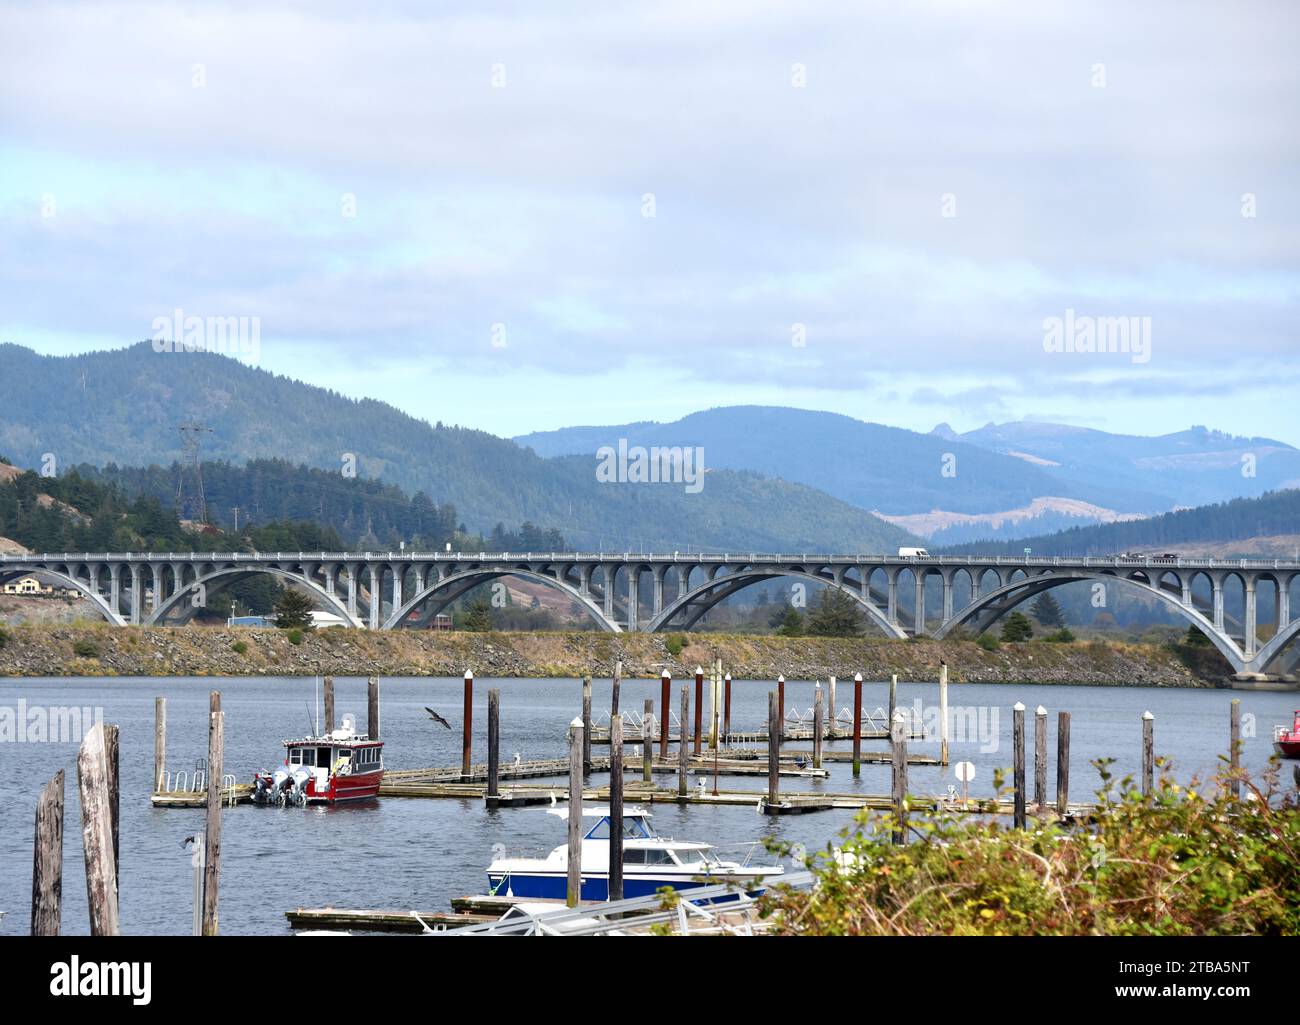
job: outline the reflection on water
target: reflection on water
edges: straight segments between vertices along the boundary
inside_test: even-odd
[[[242,806],[224,813],[220,925],[224,933],[285,933],[284,911],[299,906],[446,910],[450,897],[483,892],[493,844],[546,851],[564,841],[563,822],[538,808],[488,812],[479,800],[382,800],[366,805],[275,809]],[[208,691],[220,689],[226,716],[226,770],[243,780],[282,761],[281,739],[308,731],[316,686],[311,678],[203,680],[167,679],[0,680],[0,706],[102,706],[105,721],[122,727],[121,922],[127,933],[188,933],[192,914],[190,861],[180,842],[202,824],[202,810],[155,810],[149,803],[155,695],[168,698],[168,767],[191,770],[205,752]],[[1289,722],[1297,695],[1196,690],[1014,685],[952,685],[949,705],[977,727],[952,743],[952,760],[969,760],[977,767],[972,794],[990,793],[993,768],[1010,766],[1011,707],[1017,700],[1027,705],[1031,745],[1033,711],[1040,703],[1049,710],[1049,773],[1054,773],[1056,711],[1072,711],[1072,798],[1085,799],[1097,782],[1089,761],[1113,756],[1118,775],[1137,772],[1141,749],[1141,712],[1154,712],[1157,754],[1171,756],[1178,777],[1212,773],[1226,748],[1230,699],[1242,699],[1246,765],[1259,771],[1268,761],[1273,723]],[[1,928],[7,934],[26,932],[30,913],[33,808],[41,786],[61,767],[68,773],[64,860],[64,932],[87,931],[74,743],[0,743],[0,909],[9,913]],[[460,763],[461,681],[402,678],[383,681],[381,720],[389,769]],[[562,757],[565,726],[581,708],[581,682],[574,680],[478,680],[475,687],[474,758],[485,759],[487,690],[501,687],[502,761]],[[759,837],[777,837],[820,849],[853,820],[847,810],[769,820],[753,807],[654,806],[655,826],[663,834],[730,845]],[[827,782],[784,781],[790,789],[888,793],[889,767],[866,764],[858,781],[845,763],[831,763]],[[732,695],[733,728],[755,728],[765,720],[768,682],[737,681]],[[340,678],[336,682],[336,717],[351,711],[365,724],[366,681]],[[912,792],[943,793],[955,782],[951,770],[913,766],[908,774]],[[659,699],[658,681],[624,682],[622,708],[640,710],[645,698]],[[935,684],[899,684],[899,704],[937,702]],[[811,708],[812,683],[787,682],[787,710]],[[764,777],[729,777],[724,788],[763,791]],[[868,710],[887,701],[885,684],[865,687]],[[608,709],[609,682],[595,681],[593,708]],[[835,699],[841,710],[851,704],[852,684],[841,681]],[[427,704],[452,722],[452,732],[428,719]],[[913,749],[937,755],[937,743],[919,743]],[[679,683],[674,683],[672,705],[679,705]]]

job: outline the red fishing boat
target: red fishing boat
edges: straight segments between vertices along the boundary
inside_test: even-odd
[[[284,765],[273,772],[264,771],[254,776],[252,798],[256,804],[304,806],[309,803],[326,803],[331,804],[377,798],[384,773],[382,757],[383,741],[356,734],[354,716],[346,715],[342,727],[324,736],[285,740],[286,756]]]
[[[1300,709],[1293,713],[1293,723],[1290,729],[1282,725],[1274,726],[1274,747],[1277,754],[1283,758],[1292,759],[1300,759]]]

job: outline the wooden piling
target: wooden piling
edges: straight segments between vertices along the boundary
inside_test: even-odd
[[[619,714],[620,708],[620,694],[623,670],[623,664],[621,660],[617,660],[612,680],[611,701],[611,721],[614,715]]]
[[[890,683],[888,699],[888,711],[887,713],[888,721],[892,724],[897,706],[897,688],[898,678],[897,674],[892,674]]]
[[[836,719],[836,676],[830,675],[828,683],[828,714],[826,718],[826,728],[828,737],[833,736]]]
[[[106,766],[114,865],[114,882],[120,893],[120,868],[119,864],[120,850],[120,728],[116,725],[105,725],[105,736]]]
[[[725,737],[730,737],[731,733],[731,707],[732,677],[729,671],[724,676],[724,724],[723,733]]]
[[[678,796],[684,799],[687,795],[687,774],[689,758],[688,751],[689,742],[687,725],[689,716],[689,689],[684,683],[681,688],[680,711],[680,726],[678,756]]]
[[[653,750],[654,700],[647,697],[644,702],[643,725],[643,753],[642,757],[643,783],[652,784]]]
[[[899,846],[905,842],[907,827],[907,806],[906,802],[907,782],[907,748],[905,718],[900,710],[895,710],[891,720],[891,766],[892,782],[891,793],[894,816],[893,843]]]
[[[158,695],[155,699],[154,773],[153,778],[153,789],[160,792],[164,787],[163,780],[166,764],[166,699]]]
[[[207,793],[203,889],[202,936],[216,936],[219,928],[218,905],[221,840],[221,788],[224,760],[224,714],[222,710],[220,692],[212,691],[210,695],[210,708]]]
[[[582,773],[582,741],[583,725],[581,719],[575,718],[570,724],[569,739],[569,790],[567,844],[567,873],[566,902],[569,907],[575,907],[579,903],[581,890],[581,857],[582,793],[583,782]]]
[[[380,740],[381,733],[379,691],[379,679],[376,675],[368,679],[367,706],[367,735],[370,740]]]
[[[489,800],[499,797],[499,710],[500,690],[492,687],[488,693],[488,731],[487,735],[488,767],[486,796]]]
[[[608,899],[612,901],[624,899],[623,875],[623,814],[624,806],[623,721],[621,714],[611,717],[610,733],[611,747],[611,771],[609,793],[609,816]]]
[[[35,818],[31,919],[31,936],[59,936],[61,921],[62,848],[63,842],[65,779],[64,770],[60,769],[45,786],[37,803]]]
[[[111,808],[109,798],[105,725],[97,722],[86,735],[79,750],[77,762],[82,818],[82,832],[91,934],[95,936],[119,935],[118,898],[112,840]]]
[[[1025,737],[1025,706],[1018,701],[1013,707],[1013,826],[1018,829],[1026,828],[1026,794]]]
[[[702,730],[703,692],[703,668],[697,665],[695,672],[695,695],[693,752],[696,757],[701,756]]]
[[[1036,708],[1035,717],[1035,727],[1034,762],[1035,766],[1034,783],[1034,802],[1039,815],[1046,809],[1047,752],[1047,710],[1041,705]]]
[[[1149,797],[1153,787],[1154,765],[1153,723],[1154,716],[1148,709],[1142,715],[1143,735],[1142,764],[1142,792],[1144,797]]]
[[[467,669],[463,679],[463,710],[462,733],[462,777],[467,779],[471,776],[472,737],[473,687],[474,677],[472,671]]]
[[[323,680],[323,697],[324,719],[323,735],[329,736],[335,728],[335,704],[334,681],[333,676],[326,675]]]
[[[948,667],[946,662],[941,662],[939,680],[940,732],[940,764],[946,767],[949,763],[949,727],[948,704]]]
[[[589,774],[592,766],[591,749],[592,678],[588,675],[583,677],[582,700],[583,746],[583,759],[584,773]]]
[[[785,679],[783,675],[779,675],[777,680],[778,706],[779,717],[777,725],[778,739],[783,739],[784,734],[785,712]]]
[[[817,684],[814,697],[813,751],[813,768],[817,769],[821,768],[822,754],[824,717],[823,700],[823,692],[821,686]]]
[[[1240,758],[1241,752],[1240,719],[1240,699],[1232,699],[1230,706],[1230,770],[1231,776],[1230,789],[1234,799],[1240,799],[1241,793],[1241,782],[1239,776],[1241,764]]]
[[[1058,715],[1057,746],[1057,778],[1056,797],[1057,813],[1064,816],[1068,809],[1069,769],[1070,727],[1071,716],[1069,712],[1062,711]]]
[[[660,683],[661,681],[659,734],[660,760],[666,762],[668,751],[670,715],[669,703],[670,697],[671,673],[665,668],[661,674]]]
[[[852,771],[855,777],[860,776],[861,770],[862,711],[862,675],[859,671],[854,677],[853,741]]]
[[[779,803],[779,763],[782,732],[780,726],[780,707],[779,694],[769,691],[768,740],[768,783],[767,806],[773,810]]]

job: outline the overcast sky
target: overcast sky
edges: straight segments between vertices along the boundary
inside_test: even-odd
[[[0,338],[54,354],[116,346],[149,337],[159,315],[260,317],[260,366],[359,396],[383,398],[418,416],[511,434],[572,424],[673,418],[704,407],[745,402],[821,408],[919,430],[1035,417],[1136,433],[1164,433],[1196,423],[1300,444],[1300,60],[1300,3],[1073,3],[480,3],[92,3],[0,6]],[[1150,358],[1044,350],[1045,318],[1150,317]]]

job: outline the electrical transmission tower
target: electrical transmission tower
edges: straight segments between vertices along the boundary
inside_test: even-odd
[[[206,524],[206,505],[201,471],[200,450],[203,433],[215,433],[206,425],[192,420],[181,423],[178,428],[181,437],[182,457],[176,495],[176,508],[179,519],[192,521],[201,525]]]

